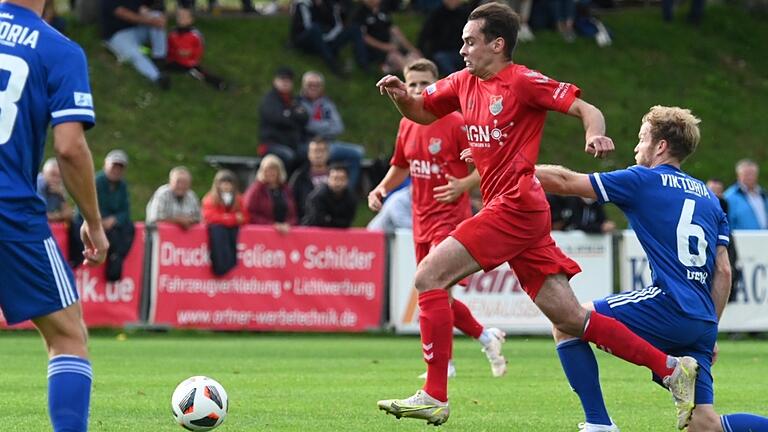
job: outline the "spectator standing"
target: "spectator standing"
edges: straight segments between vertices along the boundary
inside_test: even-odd
[[[321,185],[312,192],[307,199],[306,212],[302,221],[302,225],[322,227],[347,228],[351,226],[357,207],[357,199],[354,194],[349,188],[349,182],[347,168],[340,164],[333,164],[330,168],[327,184]]]
[[[237,190],[235,173],[228,170],[220,170],[215,175],[211,189],[204,197],[202,203],[202,211],[203,219],[207,226],[212,273],[221,277],[237,265],[237,239],[240,225],[245,224],[248,218],[242,196]]]
[[[292,192],[286,182],[287,176],[285,168],[280,158],[274,155],[267,155],[262,160],[256,175],[256,179],[247,190],[244,197],[246,211],[249,216],[247,223],[261,225],[273,225],[278,232],[285,234],[290,230],[290,226],[298,223],[295,203]]]
[[[558,31],[566,43],[574,43],[576,36],[574,29],[574,24],[576,9],[575,0],[547,0],[550,13]]]
[[[607,233],[614,231],[616,227],[615,223],[607,218],[602,204],[592,199],[573,196],[562,196],[547,194],[547,200],[549,201],[552,214],[552,230],[572,231],[571,230],[581,231],[594,234]]]
[[[299,221],[304,217],[307,197],[317,188],[327,183],[330,169],[329,164],[329,152],[328,143],[321,137],[316,137],[308,144],[308,162],[292,174],[289,181],[289,185],[294,195]]]
[[[382,0],[363,0],[356,11],[353,21],[360,26],[367,49],[368,59],[375,64],[381,66],[383,73],[391,73],[395,71],[401,71],[406,64],[421,57],[421,53],[416,48],[405,36],[401,30],[393,23],[391,14],[381,8]]]
[[[337,0],[295,0],[292,10],[291,41],[295,47],[309,54],[320,56],[335,75],[343,75],[343,70],[339,62],[338,55],[341,48],[348,44],[352,45],[355,59],[359,67],[365,71],[368,67],[367,52],[360,28],[354,25],[345,25],[341,2]]]
[[[105,263],[106,267],[106,280],[115,281],[122,279],[123,261],[128,254],[134,239],[135,229],[130,217],[130,198],[127,183],[124,178],[129,159],[124,151],[116,149],[109,152],[105,158],[103,170],[96,174],[95,181],[99,207],[102,218],[102,224],[110,245]],[[82,263],[81,253],[84,247],[79,235],[83,219],[78,208],[75,218],[70,230],[70,264],[74,268]]]
[[[176,166],[169,172],[169,183],[159,187],[152,196],[146,208],[146,224],[154,224],[161,221],[175,224],[185,230],[201,221],[200,202],[195,192],[191,190],[192,176],[188,169],[183,166]]]
[[[164,65],[167,53],[166,18],[162,12],[150,10],[142,0],[102,0],[102,37],[108,47],[116,56],[119,62],[130,62],[140,74],[158,85],[163,89],[167,89],[171,86],[168,77],[159,70],[158,65]],[[148,58],[142,51],[144,43],[150,43],[152,59]]]
[[[728,217],[731,230],[755,230],[768,228],[768,196],[758,183],[759,169],[758,164],[749,159],[743,159],[736,163],[737,182],[731,186],[725,191],[724,196],[728,204]]]
[[[361,168],[361,163],[365,150],[362,145],[340,141],[336,138],[344,132],[345,127],[336,105],[325,93],[325,81],[323,75],[314,71],[307,71],[302,77],[302,87],[300,97],[300,101],[309,115],[306,131],[311,136],[319,136],[327,140],[330,146],[330,161],[343,163],[348,167],[350,188],[354,189],[358,183]]]
[[[305,128],[309,119],[307,111],[293,94],[293,85],[294,73],[292,69],[282,66],[275,72],[272,89],[263,97],[259,110],[260,116],[260,140],[265,152],[277,155],[290,170],[294,169],[300,159],[299,145],[301,145]]]
[[[46,208],[47,218],[49,222],[70,222],[74,214],[72,207],[68,203],[65,190],[57,160],[53,157],[45,161],[41,172],[37,180],[37,193],[46,202]]]
[[[464,61],[459,52],[463,42],[461,38],[462,30],[470,14],[470,7],[461,0],[443,0],[441,5],[430,13],[424,22],[418,39],[417,44],[424,56],[432,60],[437,64],[438,68],[445,76],[464,68]]]

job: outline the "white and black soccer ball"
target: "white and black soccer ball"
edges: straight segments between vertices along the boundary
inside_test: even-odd
[[[226,391],[221,384],[211,378],[203,376],[194,376],[185,380],[178,385],[173,393],[171,402],[173,415],[179,424],[186,429],[192,431],[211,431],[223,423],[227,415],[229,405]]]

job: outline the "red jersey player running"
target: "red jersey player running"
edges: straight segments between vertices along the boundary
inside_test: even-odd
[[[462,116],[455,111],[427,126],[421,125],[406,118],[401,120],[390,168],[383,180],[369,193],[368,202],[372,211],[380,211],[384,197],[410,175],[412,180],[413,231],[417,264],[421,262],[431,249],[443,241],[458,224],[472,216],[469,195],[465,192],[479,183],[479,175],[475,172],[470,174],[467,164],[460,159],[460,152],[468,147]],[[453,326],[480,342],[490,363],[493,376],[499,377],[506,373],[506,361],[500,352],[505,335],[499,328],[484,329],[464,303],[454,299],[451,303]],[[403,72],[408,93],[412,96],[419,96],[426,87],[434,83],[439,77],[436,65],[429,60],[420,59],[406,66]],[[454,376],[456,371],[450,361],[447,372],[449,377]]]
[[[414,284],[419,293],[420,328],[428,375],[424,388],[407,399],[378,401],[379,408],[398,417],[418,418],[439,426],[449,418],[446,371],[452,348],[452,315],[447,288],[473,272],[492,269],[506,261],[510,264],[525,291],[559,331],[579,337],[633,363],[646,366],[663,379],[680,407],[691,406],[698,367],[694,358],[688,357],[677,358],[668,356],[639,337],[618,321],[580,306],[568,282],[581,268],[562,253],[551,238],[549,208],[543,190],[534,175],[543,127],[548,110],[556,111],[580,118],[585,128],[586,152],[601,158],[614,149],[612,141],[606,135],[603,115],[597,108],[578,98],[580,91],[575,85],[559,82],[511,61],[520,23],[518,15],[507,5],[488,3],[473,10],[463,30],[461,54],[467,67],[426,88],[422,96],[410,96],[404,83],[394,76],[385,76],[376,84],[382,94],[386,93],[405,117],[422,124],[428,124],[457,110],[462,113],[473,158],[480,176],[484,208],[475,216],[463,222],[421,262],[416,272]]]

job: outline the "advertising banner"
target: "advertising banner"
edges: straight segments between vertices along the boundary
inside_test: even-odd
[[[106,280],[104,266],[92,267],[81,265],[74,271],[75,281],[82,305],[84,319],[88,327],[119,327],[129,323],[137,322],[139,318],[139,307],[143,270],[145,243],[145,230],[143,224],[137,222],[135,238],[130,252],[124,261],[122,279],[111,283]],[[64,224],[51,224],[51,230],[65,257],[68,257],[68,227]],[[11,328],[32,328],[31,322],[23,322]],[[4,326],[4,321],[0,318],[0,326]]]
[[[737,267],[740,271],[741,277],[732,289],[734,293],[733,301],[726,306],[719,327],[720,331],[768,331],[768,256],[765,245],[768,241],[768,232],[758,231],[735,231],[734,236],[739,260]],[[622,291],[641,289],[651,284],[651,275],[646,256],[634,232],[629,230],[623,232],[620,260]]]
[[[479,272],[469,277],[467,286],[457,286],[452,289],[453,296],[466,304],[480,323],[487,327],[498,327],[510,333],[527,334],[549,334],[551,325],[523,290],[513,271],[505,264],[487,273]],[[612,292],[613,278],[613,261],[611,236],[589,235],[579,232],[552,232],[553,237],[564,253],[579,263],[583,271],[572,279],[571,284],[580,302],[603,297]],[[412,284],[416,266],[411,231],[400,230],[396,233],[391,249],[391,280],[390,315],[391,323],[398,333],[419,333],[417,296]]]
[[[177,327],[231,330],[330,331],[363,331],[381,327],[383,307],[385,258],[385,234],[356,229],[343,230],[295,228],[288,234],[280,234],[270,226],[249,226],[241,228],[237,244],[238,265],[223,277],[215,277],[211,271],[206,227],[199,226],[184,232],[174,225],[160,224],[153,240],[153,251],[150,323]]]

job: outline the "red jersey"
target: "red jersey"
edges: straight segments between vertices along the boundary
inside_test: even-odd
[[[473,159],[481,177],[481,190],[485,206],[492,205],[499,200],[515,208],[529,211],[546,210],[548,206],[543,190],[534,175],[547,111],[553,110],[565,113],[581,92],[575,85],[558,82],[522,65],[510,64],[490,79],[483,80],[469,73],[466,69],[453,74],[428,87],[423,93],[425,109],[441,118],[456,110],[462,111]]]
[[[429,125],[421,125],[405,118],[401,120],[397,137],[396,147],[390,163],[395,166],[409,169],[412,183],[413,229],[414,241],[419,243],[432,241],[436,235],[445,235],[461,222],[472,215],[468,193],[463,194],[453,203],[442,203],[435,200],[433,188],[447,184],[446,174],[459,178],[466,177],[469,173],[467,164],[459,159],[460,152],[468,146],[466,134],[464,130],[462,116],[458,113],[451,113]]]
[[[202,35],[197,29],[173,29],[168,35],[167,61],[172,64],[175,63],[187,68],[195,67],[200,64],[204,50],[204,43]]]

